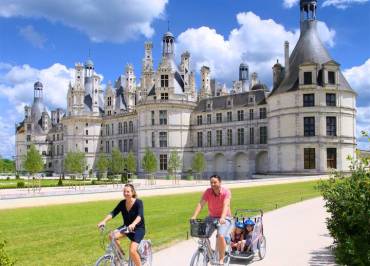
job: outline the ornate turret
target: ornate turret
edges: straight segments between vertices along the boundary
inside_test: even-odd
[[[162,41],[163,47],[162,56],[172,58],[174,55],[174,47],[175,39],[174,35],[170,32],[168,30],[163,36]]]

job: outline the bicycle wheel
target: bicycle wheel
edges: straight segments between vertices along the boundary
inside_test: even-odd
[[[207,266],[207,256],[205,251],[203,250],[197,250],[194,254],[191,260],[190,265],[191,266]]]
[[[110,266],[114,265],[113,258],[111,255],[106,255],[102,256],[96,261],[95,266]]]
[[[149,241],[145,241],[144,248],[144,253],[141,262],[142,262],[142,266],[152,266],[153,255],[151,242],[148,240]]]
[[[265,256],[266,252],[266,240],[265,236],[262,236],[258,241],[257,246],[259,258],[262,260]]]

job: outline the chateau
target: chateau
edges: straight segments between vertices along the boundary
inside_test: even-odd
[[[145,43],[141,79],[137,80],[132,65],[127,65],[125,71],[115,82],[102,89],[100,77],[95,73],[94,64],[91,60],[75,65],[75,80],[69,85],[67,97],[67,110],[57,109],[49,112],[43,102],[43,85],[39,81],[34,84],[34,101],[31,107],[26,106],[24,120],[16,126],[16,169],[22,171],[22,157],[33,142],[45,160],[45,171],[59,175],[63,170],[63,159],[69,151],[82,151],[86,153],[87,163],[86,171],[95,170],[95,162],[100,152],[110,154],[115,146],[125,155],[131,150],[136,156],[139,176],[144,174],[141,163],[146,148],[150,148],[156,155],[158,162],[158,175],[167,175],[167,164],[171,151],[177,150],[182,162],[182,171],[186,173],[191,167],[195,152],[202,152],[205,156],[207,164],[205,175],[218,174],[225,178],[247,178],[256,173],[287,174],[317,174],[326,173],[333,168],[344,171],[349,170],[348,154],[354,156],[356,145],[356,94],[341,72],[339,63],[333,60],[318,37],[316,16],[317,0],[300,0],[301,23],[301,35],[291,54],[288,41],[284,43],[285,57],[284,67],[278,62],[272,67],[273,85],[271,90],[258,80],[257,73],[249,73],[249,65],[241,63],[239,69],[239,80],[234,82],[230,90],[218,85],[211,77],[211,69],[205,65],[200,70],[201,85],[196,89],[195,74],[190,68],[190,52],[181,53],[181,62],[176,64],[174,54],[175,38],[171,32],[165,32],[162,41],[162,57],[157,70],[153,68],[152,43]]]

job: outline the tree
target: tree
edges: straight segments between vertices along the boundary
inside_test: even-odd
[[[44,167],[44,164],[41,156],[39,152],[36,148],[34,144],[31,144],[30,148],[28,149],[27,153],[23,159],[23,167],[29,174],[33,176],[36,173],[38,173],[42,171]]]
[[[148,148],[146,148],[145,153],[143,157],[142,164],[142,166],[144,170],[148,175],[152,175],[153,173],[157,171],[157,159],[154,153]],[[153,179],[153,176],[151,176],[151,179]]]
[[[77,175],[82,175],[86,168],[86,160],[85,153],[81,152],[68,152],[64,160],[64,168],[68,173]]]
[[[206,163],[205,158],[203,153],[199,152],[197,152],[193,158],[192,165],[193,170],[201,176],[204,171],[206,167]]]
[[[0,240],[0,265],[3,266],[11,266],[15,265],[15,260],[10,257],[7,253],[5,249],[5,245],[8,243],[5,240],[1,239]]]
[[[133,156],[135,155],[131,152],[130,151],[126,159],[126,166],[127,172],[129,173],[129,177],[132,174],[136,174],[137,165],[135,156]]]
[[[175,179],[175,183],[177,183],[177,170],[181,168],[181,160],[178,154],[177,150],[175,150],[171,152],[168,163],[168,171],[169,175],[174,175]]]
[[[96,168],[98,171],[98,179],[100,180],[104,173],[106,173],[109,165],[109,162],[107,158],[106,154],[102,153],[99,153],[98,158],[96,164]]]
[[[370,158],[360,158],[360,153],[358,150],[356,158],[347,157],[351,162],[351,173],[349,177],[340,172],[335,173],[329,180],[319,182],[319,188],[326,202],[325,205],[328,211],[331,215],[327,220],[327,226],[329,231],[335,242],[335,254],[338,264],[343,265],[368,265],[370,242],[370,221],[369,217],[370,213]],[[367,133],[363,132],[363,135],[368,137]]]
[[[112,154],[110,162],[110,167],[112,174],[116,176],[117,175],[122,174],[125,168],[125,159],[122,154],[118,148],[114,148],[112,151]]]

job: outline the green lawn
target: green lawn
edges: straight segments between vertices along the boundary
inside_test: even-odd
[[[94,202],[44,207],[26,208],[0,211],[0,229],[8,242],[7,248],[9,252],[17,261],[17,265],[91,265],[103,252],[99,244],[99,235],[95,225],[116,206],[117,201],[100,201]],[[146,238],[151,239],[156,249],[169,245],[171,242],[185,239],[188,228],[188,221],[196,204],[200,200],[201,193],[189,193],[176,195],[147,197],[143,198],[147,231]],[[316,181],[308,182],[263,186],[247,188],[232,189],[232,208],[261,208],[266,211],[281,207],[301,200],[319,196],[319,192],[315,189]],[[109,223],[111,227],[119,226],[122,222],[122,217],[118,217]]]
[[[25,188],[29,187],[38,186],[39,186],[39,181],[30,179],[31,180],[25,179],[12,179],[8,180],[4,179],[0,179],[0,189],[18,188],[17,187],[17,182],[23,181],[25,184]],[[87,185],[92,185],[92,181],[90,180],[73,180],[67,179],[69,180],[63,180],[63,186],[80,185],[84,184]],[[44,187],[54,187],[58,186],[58,179],[41,179],[41,186]],[[112,184],[111,180],[105,179],[107,180],[102,180],[100,181],[94,180],[94,184],[96,185],[105,184]]]

